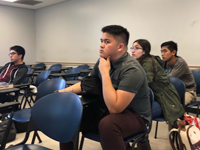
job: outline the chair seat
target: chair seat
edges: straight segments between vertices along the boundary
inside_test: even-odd
[[[200,101],[196,101],[191,103],[187,105],[185,106],[187,107],[198,106],[200,102]]]
[[[157,117],[152,119],[152,120],[157,121],[165,121],[165,120],[164,116],[160,117]]]
[[[14,112],[14,114],[12,120],[15,120],[13,121],[24,123],[29,122],[31,114],[31,109],[24,109]],[[9,118],[10,113],[8,116]]]
[[[7,150],[53,150],[42,146],[30,144],[25,144],[27,145],[20,145],[13,147],[5,149]]]
[[[99,134],[91,132],[82,132],[82,135],[86,138],[88,138],[98,142],[100,142],[100,138]]]

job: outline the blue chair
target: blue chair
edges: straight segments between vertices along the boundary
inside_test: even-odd
[[[39,63],[34,66],[35,67],[42,67],[39,69],[34,69],[34,71],[39,70],[45,70],[46,66],[44,63]]]
[[[32,88],[27,88],[26,90],[25,88],[24,94],[21,101],[21,108],[23,108],[24,109],[27,103],[28,103],[31,108],[31,101],[34,103],[35,102],[32,96],[36,94],[32,92]],[[39,73],[34,84],[32,85],[38,86],[43,82],[47,80],[49,75],[51,72],[52,71],[46,70],[48,71],[44,71],[40,73]],[[22,104],[24,100],[25,97],[25,101],[23,107],[22,106]],[[29,102],[29,98],[30,96],[30,100]]]
[[[89,69],[89,65],[85,64],[82,65],[77,66],[77,68],[79,68],[81,70],[85,69]]]
[[[178,93],[181,100],[181,103],[184,107],[185,101],[185,90],[186,92],[185,84],[179,79],[175,77],[169,76],[169,79],[170,81],[174,86]],[[157,138],[157,132],[158,126],[158,122],[164,122],[165,120],[164,116],[160,116],[160,117],[153,118],[154,121],[156,121],[156,125],[155,134],[154,138]]]
[[[81,65],[80,65],[76,68],[79,68],[81,70],[89,69],[89,65],[85,64]],[[87,75],[86,73],[80,73],[80,76],[83,77]]]
[[[72,68],[70,69],[65,72],[66,74],[69,73],[80,73],[80,68]],[[63,78],[67,81],[76,80],[78,79],[78,76],[73,76],[75,77]]]
[[[38,86],[38,91],[36,95],[36,101],[41,98],[47,95],[52,93],[56,90],[60,90],[64,88],[65,88],[65,80],[60,78],[55,78],[57,79],[52,79],[45,81]],[[14,113],[13,119],[17,125],[17,123],[20,124],[24,124],[29,122],[31,114],[31,108],[27,109],[25,109],[19,110]],[[18,129],[16,129],[20,132],[24,132],[19,130],[21,129]],[[31,142],[34,143],[34,141]],[[17,126],[15,127],[17,128]]]
[[[41,98],[36,102],[31,111],[31,120],[29,124],[29,130],[26,134],[30,135],[29,134],[31,130],[32,127],[33,131],[37,128],[49,137],[57,141],[62,143],[66,143],[72,141],[73,141],[74,145],[74,146],[78,147],[78,142],[77,138],[79,125],[81,121],[82,113],[82,104],[80,99],[76,94],[70,93],[55,93],[48,95]],[[5,150],[50,150],[50,149],[42,146],[30,144],[25,144],[27,140],[27,136],[26,135],[24,140],[24,141],[12,147]]]
[[[28,69],[27,73],[28,75],[31,71],[31,65],[26,65]],[[28,81],[29,77],[26,77],[23,81],[22,83],[28,83]]]
[[[124,138],[124,139],[125,144],[129,144],[127,143],[132,142],[132,149],[134,149],[135,145],[137,142],[142,140],[146,138],[150,132],[151,131],[152,123],[152,119],[151,121],[145,130],[145,131],[139,134],[133,135],[126,138]],[[79,150],[82,150],[84,141],[84,138],[87,138],[97,142],[100,142],[100,138],[99,134],[98,134],[91,132],[82,132],[82,136]],[[151,108],[154,100],[154,95],[152,90],[150,88],[150,98]]]
[[[57,73],[61,72],[62,65],[60,64],[55,64],[49,67],[51,68],[47,69],[51,71],[51,73]]]
[[[60,64],[55,64],[49,67],[51,68],[47,69],[52,72],[50,73],[60,73],[61,71],[62,65]],[[49,76],[50,79],[56,78],[58,77],[55,77]]]
[[[196,111],[196,115],[198,118],[199,113],[200,101],[194,101],[196,102],[192,102],[186,105],[185,108],[185,109],[187,113],[190,112],[195,113]],[[200,97],[200,69],[194,69],[196,70],[192,70],[192,73],[194,77],[196,85],[196,91],[197,97]],[[193,107],[196,106],[196,108]]]
[[[196,85],[196,93],[199,98],[200,96],[200,69],[194,69],[196,70],[192,70],[192,73],[194,77]]]
[[[46,70],[48,71],[44,71],[40,73],[39,73],[34,84],[35,86],[39,86],[40,84],[48,79],[49,75],[51,72],[50,70]]]

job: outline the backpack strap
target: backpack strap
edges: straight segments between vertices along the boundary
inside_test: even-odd
[[[169,141],[171,146],[173,150],[178,150],[179,149],[183,150],[183,146],[179,132],[179,130],[174,128],[170,130],[169,135]],[[175,145],[176,142],[176,147]]]

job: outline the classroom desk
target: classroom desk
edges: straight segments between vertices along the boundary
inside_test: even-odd
[[[13,87],[15,88],[2,89],[0,89],[0,94],[4,94],[2,93],[7,94],[13,92],[17,92],[21,89],[17,88]]]
[[[64,72],[68,70],[74,68],[72,67],[62,67],[61,70],[61,72]]]
[[[91,69],[84,69],[79,71],[81,72],[79,73],[83,73],[87,74],[91,72]]]
[[[79,82],[81,82],[81,80],[69,80],[71,81],[66,81],[66,85],[70,86],[75,84]]]
[[[52,73],[48,76],[57,77],[58,78],[59,77],[63,77],[66,81],[66,78],[73,77],[77,77],[81,74],[79,73]]]
[[[46,66],[43,66],[39,67],[31,67],[31,69],[35,70],[33,71],[38,70],[45,70]]]
[[[8,95],[10,99],[10,101],[15,101],[15,99],[18,103],[18,99],[20,88],[10,88],[6,89],[1,89],[0,92],[0,96],[2,93],[2,95],[6,94],[5,95],[10,93],[13,92],[16,94],[14,95]],[[0,102],[1,104],[1,100]]]

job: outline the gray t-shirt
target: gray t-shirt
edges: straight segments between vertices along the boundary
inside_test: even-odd
[[[110,76],[111,78],[113,87],[114,87],[116,91],[117,89],[125,91],[134,93],[136,94],[134,98],[131,102],[126,109],[129,109],[135,112],[136,112],[144,118],[147,124],[151,119],[151,105],[149,99],[149,89],[146,77],[146,75],[143,69],[136,59],[132,57],[127,53],[125,53],[122,57],[115,61],[112,61],[111,64]],[[99,60],[98,60],[90,74],[92,76],[98,76],[100,80],[102,80],[101,75],[101,74],[98,68],[99,62]]]
[[[193,75],[192,74],[185,60],[182,58],[178,56],[177,55],[176,60],[173,66],[169,66],[166,62],[166,65],[164,67],[166,73],[170,76],[176,77],[183,81],[186,87],[186,91],[194,91],[196,90],[196,86]]]

